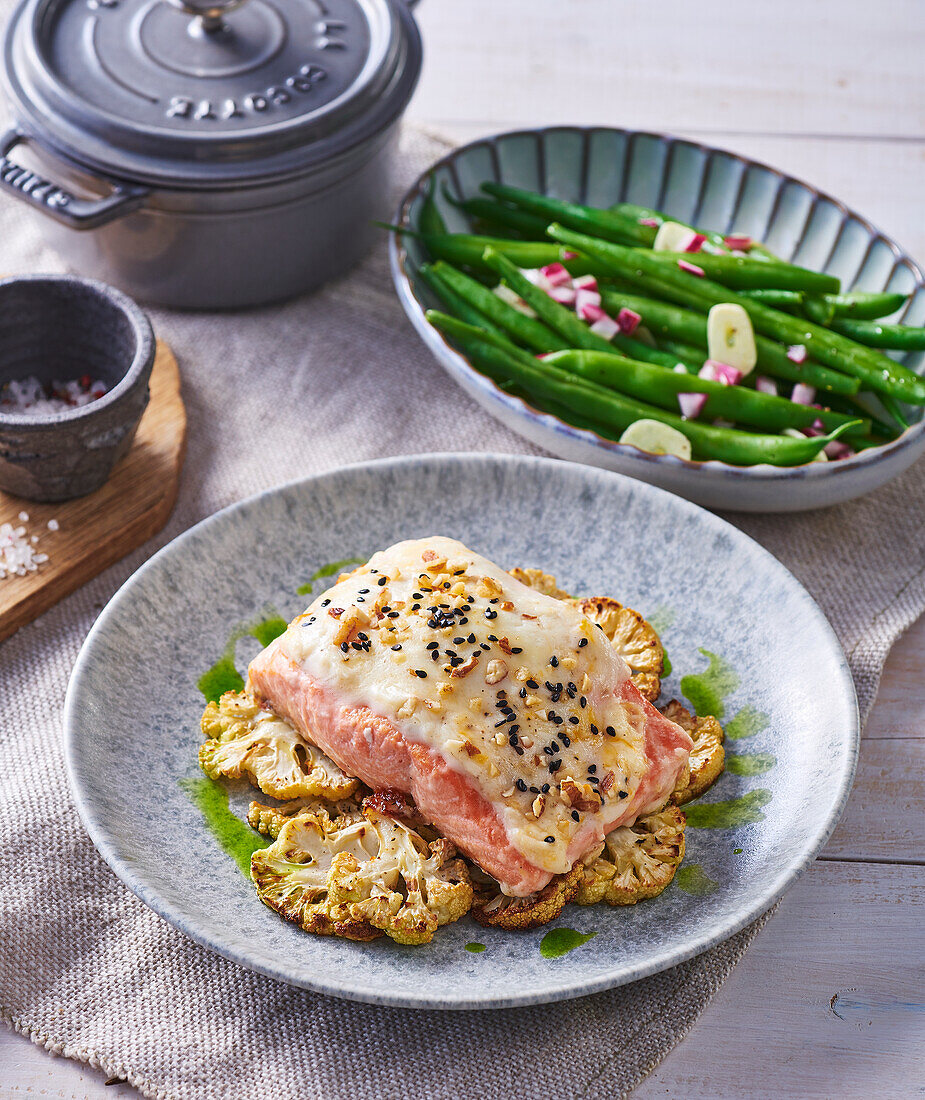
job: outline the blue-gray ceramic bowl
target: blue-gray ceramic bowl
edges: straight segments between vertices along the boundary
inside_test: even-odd
[[[149,382],[157,345],[148,317],[129,297],[103,283],[71,275],[31,275],[0,280],[0,384],[35,376],[40,383],[65,382],[86,375],[105,384],[107,393],[87,405],[55,413],[36,415],[0,409],[0,489],[34,501],[61,501],[88,494],[105,483],[117,462],[128,452],[149,399]]]
[[[440,160],[416,181],[400,204],[394,221],[417,229],[426,191],[431,185],[436,204],[451,231],[467,231],[467,218],[444,197],[444,187],[456,198],[478,195],[482,181],[494,180],[602,207],[624,200],[661,209],[682,220],[724,232],[743,232],[766,242],[775,253],[800,264],[837,275],[845,288],[900,291],[913,296],[898,319],[910,324],[925,324],[925,279],[920,268],[892,241],[841,202],[786,174],[733,153],[670,136],[610,128],[556,127],[505,133],[463,145]],[[645,480],[709,507],[758,512],[804,510],[838,503],[867,493],[901,473],[925,451],[925,409],[907,409],[912,426],[889,445],[864,451],[846,460],[787,468],[769,466],[739,467],[716,461],[699,462],[652,455],[572,426],[503,391],[475,369],[426,321],[424,310],[441,304],[417,273],[428,256],[420,240],[392,237],[391,256],[393,279],[403,307],[424,342],[459,385],[493,415],[526,439],[563,458],[597,465]],[[898,358],[921,373],[925,356],[917,353]]]
[[[347,468],[271,491],[226,509],[184,534],[145,564],[104,609],[78,658],[67,695],[64,727],[69,773],[80,813],[101,854],[135,894],[184,933],[233,961],[286,982],[346,998],[419,1008],[491,1008],[552,1001],[605,989],[666,969],[728,937],[766,910],[814,858],[840,815],[853,775],[859,727],[852,683],[836,638],[814,602],[783,566],[741,532],[696,506],[644,483],[583,465],[527,457],[448,455],[393,459]],[[543,566],[571,592],[615,596],[655,618],[674,669],[664,685],[664,700],[697,687],[683,676],[720,670],[720,709],[730,735],[729,750],[752,777],[727,772],[701,801],[751,807],[750,822],[735,828],[688,828],[684,873],[659,898],[627,908],[569,906],[554,924],[598,935],[557,960],[539,954],[545,929],[518,934],[479,927],[469,916],[440,930],[430,945],[410,949],[383,939],[367,945],[305,934],[259,903],[252,885],[206,825],[194,799],[213,789],[196,767],[203,699],[196,685],[209,668],[244,670],[267,618],[292,617],[335,578],[315,575],[330,563],[368,555],[402,538],[450,534],[506,565]],[[229,786],[231,808],[239,817],[256,791],[243,783]],[[481,954],[465,950],[471,940],[487,945]],[[307,581],[314,584],[312,596],[296,592]]]

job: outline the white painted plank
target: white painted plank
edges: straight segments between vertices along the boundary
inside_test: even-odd
[[[925,868],[863,864],[817,863],[799,881],[686,1038],[633,1094],[639,1100],[682,1096],[687,1100],[740,1100],[744,1097],[859,1100],[921,1096],[925,1077],[925,933],[920,916],[925,897]]]
[[[919,0],[886,0],[873,8],[863,0],[779,0],[772,6],[728,0],[663,0],[658,5],[615,3],[611,0],[466,0],[424,0],[416,9],[424,34],[427,56],[416,112],[440,123],[477,122],[489,130],[503,121],[523,125],[581,122],[658,129],[925,137],[925,69],[921,64],[925,35],[925,10]]]
[[[877,860],[925,863],[925,739],[866,739],[862,741],[858,768],[852,793],[843,816],[823,852],[825,859]]]
[[[871,712],[864,736],[868,739],[896,737],[925,739],[925,615],[894,645],[886,664],[876,702]]]

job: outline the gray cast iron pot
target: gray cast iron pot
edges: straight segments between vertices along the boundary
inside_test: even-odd
[[[87,405],[51,415],[31,416],[0,410],[0,489],[39,502],[62,501],[87,494],[104,484],[116,463],[128,452],[149,399],[149,380],[157,347],[149,320],[130,298],[101,283],[72,276],[37,275],[0,280],[0,384],[33,376],[42,382],[71,380],[86,374],[105,383],[109,392]]]

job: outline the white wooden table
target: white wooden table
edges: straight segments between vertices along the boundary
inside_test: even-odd
[[[925,258],[925,65],[925,4],[920,0],[780,0],[773,4],[706,0],[661,0],[659,5],[600,0],[424,0],[418,8],[428,59],[410,117],[461,140],[519,125],[572,123],[625,125],[698,137],[774,164],[828,190],[863,212],[920,260]],[[844,818],[817,863],[803,876],[692,1030],[635,1094],[642,1100],[683,1096],[688,1100],[758,1097],[908,1097],[925,1095],[925,626],[923,619],[898,643],[887,665],[881,691],[863,741],[857,781]],[[36,1096],[89,1100],[125,1100],[138,1094],[124,1085],[105,1086],[98,1072],[47,1055],[27,1041],[0,1028],[0,1100]]]

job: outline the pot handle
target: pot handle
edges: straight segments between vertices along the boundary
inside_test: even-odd
[[[82,199],[55,183],[20,165],[9,158],[10,152],[18,145],[29,140],[27,136],[16,128],[10,128],[0,138],[0,188],[25,201],[66,226],[79,230],[93,229],[124,215],[140,206],[150,193],[149,189],[103,177],[98,178],[112,189],[110,194],[101,199]]]

